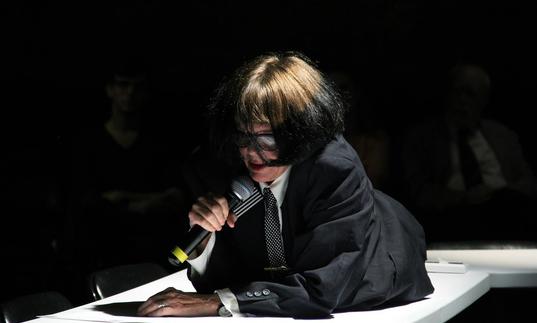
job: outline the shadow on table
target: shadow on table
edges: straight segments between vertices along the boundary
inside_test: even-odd
[[[140,301],[134,301],[132,302],[121,302],[105,304],[95,305],[91,308],[97,311],[100,311],[104,313],[116,316],[137,316],[137,309],[144,303]]]

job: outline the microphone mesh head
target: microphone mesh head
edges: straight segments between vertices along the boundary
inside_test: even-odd
[[[234,195],[241,201],[243,201],[251,196],[256,190],[255,184],[253,182],[248,176],[243,175],[236,178],[232,181],[231,186],[231,190]]]

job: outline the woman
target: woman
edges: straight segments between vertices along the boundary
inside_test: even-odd
[[[422,228],[401,204],[373,188],[355,151],[342,137],[344,107],[335,89],[309,59],[298,53],[279,53],[260,56],[242,66],[232,77],[220,87],[210,109],[209,118],[213,148],[220,159],[248,174],[264,194],[265,203],[255,207],[237,221],[229,209],[226,199],[218,195],[208,194],[196,200],[189,214],[190,222],[213,232],[189,260],[189,277],[199,293],[186,293],[170,288],[149,298],[139,309],[139,315],[160,316],[252,315],[261,316],[325,317],[335,312],[369,309],[389,304],[419,300],[434,291],[424,268],[425,242]],[[274,239],[270,227],[279,229]],[[275,223],[268,218],[277,212]]]

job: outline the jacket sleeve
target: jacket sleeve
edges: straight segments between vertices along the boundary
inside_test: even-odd
[[[238,300],[241,312],[259,315],[303,317],[328,317],[332,312],[365,309],[369,309],[384,303],[397,294],[393,290],[397,279],[396,266],[387,249],[387,245],[384,240],[382,220],[375,208],[374,191],[362,168],[358,167],[355,160],[342,158],[330,160],[317,160],[303,185],[305,194],[295,197],[303,202],[303,213],[289,215],[303,217],[303,225],[302,232],[297,232],[293,248],[293,272],[276,281],[258,281],[231,287]],[[420,259],[422,267],[424,259]]]
[[[282,277],[274,280],[226,281],[227,286],[219,286],[214,281],[225,281],[225,272],[234,271],[233,267],[242,265],[234,259],[211,259],[211,263],[219,267],[212,273],[222,273],[222,278],[205,277],[196,281],[194,285],[207,290],[228,287],[235,295],[239,304],[240,312],[261,316],[285,316],[299,318],[318,318],[327,317],[334,312],[370,309],[383,304],[404,294],[409,301],[423,296],[424,291],[414,294],[397,292],[394,286],[411,286],[413,277],[403,284],[398,281],[398,268],[388,249],[391,245],[407,245],[401,242],[387,244],[382,216],[376,209],[375,191],[357,158],[335,157],[324,153],[320,158],[300,167],[294,167],[286,198],[288,204],[287,217],[300,220],[292,229],[292,246],[287,251],[288,263],[292,270]],[[402,264],[406,266],[425,266],[422,249],[416,262],[411,260]],[[398,250],[397,258],[407,250]],[[218,248],[232,247],[221,244]],[[426,276],[420,278],[428,280]]]

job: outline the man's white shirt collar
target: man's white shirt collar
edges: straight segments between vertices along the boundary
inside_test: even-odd
[[[265,187],[269,187],[277,201],[279,207],[281,208],[284,199],[288,184],[290,172],[292,166],[289,166],[282,175],[281,175],[276,179],[269,185],[265,183],[259,183],[261,191],[262,193]]]

